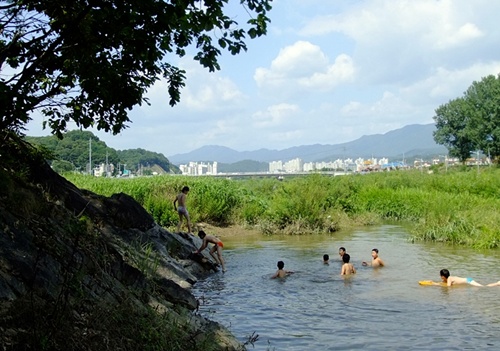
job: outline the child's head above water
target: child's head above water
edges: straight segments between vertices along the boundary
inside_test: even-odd
[[[350,259],[350,255],[346,253],[342,256],[343,263],[349,263]]]
[[[279,270],[280,268],[280,270],[284,268],[284,262],[282,261],[278,261],[277,266]]]
[[[441,277],[445,277],[447,279],[450,275],[449,271],[447,269],[443,269],[441,270],[440,271],[440,275]]]

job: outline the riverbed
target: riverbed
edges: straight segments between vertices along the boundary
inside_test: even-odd
[[[329,235],[280,236],[236,235],[221,238],[224,242],[224,254],[228,271],[217,273],[195,284],[193,292],[200,301],[200,313],[225,325],[241,342],[248,342],[251,336],[258,336],[257,340],[246,345],[249,350],[442,350],[500,350],[500,287],[474,287],[469,285],[453,287],[420,286],[417,281],[432,279],[439,282],[439,269],[446,268],[454,275],[473,278],[480,283],[485,284],[500,280],[499,251],[480,251],[436,243],[410,243],[405,228],[397,225],[382,225]],[[339,246],[345,246],[358,273],[347,278],[340,277],[341,262],[338,253]],[[387,266],[377,269],[362,266],[361,261],[370,261],[372,248],[377,248]],[[285,261],[285,269],[296,272],[285,279],[270,279],[276,270],[277,260]],[[323,254],[329,254],[331,259],[328,265],[323,264]]]

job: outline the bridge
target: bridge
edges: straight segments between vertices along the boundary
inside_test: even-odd
[[[308,175],[317,174],[332,176],[337,176],[353,174],[355,172],[324,171],[326,172],[289,172],[291,173],[283,172],[278,173],[260,172],[242,172],[226,173],[222,173],[214,175],[198,175],[201,176],[221,178],[226,178],[231,179],[236,178],[276,178],[281,180],[286,178],[290,178],[304,176]]]

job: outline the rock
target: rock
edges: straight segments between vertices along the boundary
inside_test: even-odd
[[[125,330],[128,320],[119,321],[121,310],[129,310],[137,318],[153,318],[152,305],[157,313],[172,314],[180,325],[190,326],[191,330],[184,330],[189,335],[198,335],[193,339],[185,339],[186,349],[190,349],[199,336],[212,338],[220,350],[243,350],[244,346],[231,336],[227,329],[196,314],[198,302],[189,289],[198,279],[218,270],[208,254],[195,255],[191,254],[201,245],[201,240],[191,235],[172,234],[156,224],[151,216],[129,195],[121,193],[107,198],[78,188],[51,170],[47,163],[30,160],[29,171],[16,164],[0,169],[0,289],[0,344],[12,349],[42,349],[62,349],[112,349],[120,344],[122,349],[138,349],[134,345],[136,335]],[[149,328],[148,322],[138,320],[136,327]]]

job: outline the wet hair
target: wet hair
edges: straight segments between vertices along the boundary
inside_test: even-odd
[[[447,269],[443,269],[441,270],[440,271],[440,276],[442,276],[446,278],[447,280],[450,275],[450,273]]]
[[[346,251],[345,247],[341,247],[340,246],[339,251],[341,251],[345,252]]]
[[[284,268],[284,262],[282,261],[278,261],[277,266],[279,270],[280,268],[280,270]]]
[[[204,239],[206,235],[206,233],[202,230],[201,229],[198,233],[198,236],[202,239]]]
[[[375,249],[372,249],[372,251],[376,252],[378,255],[379,251],[377,248],[373,248]]]
[[[328,254],[324,254],[323,256],[323,260],[325,261],[329,260],[329,255]]]
[[[187,186],[184,186],[181,191],[184,192],[188,191],[191,189]]]
[[[342,256],[342,259],[344,263],[349,263],[350,259],[350,255],[346,253]]]

